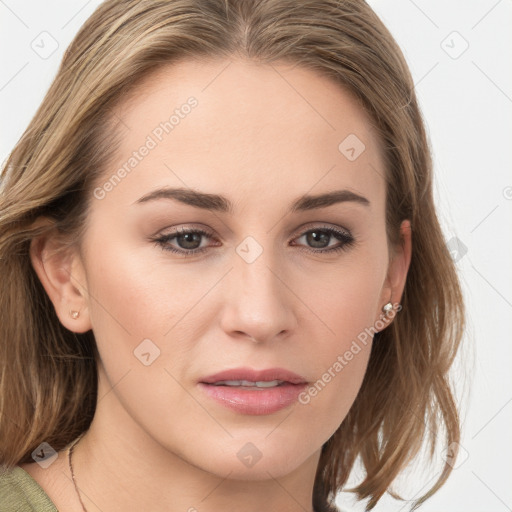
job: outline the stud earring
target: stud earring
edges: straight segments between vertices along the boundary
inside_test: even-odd
[[[383,306],[382,309],[383,312],[386,316],[393,308],[393,306],[391,302],[389,302]]]
[[[79,311],[72,310],[69,313],[70,315],[73,319],[77,319],[78,318],[80,313]]]

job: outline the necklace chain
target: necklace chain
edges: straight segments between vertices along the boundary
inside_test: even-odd
[[[81,498],[81,496],[77,486],[73,468],[72,461],[72,456],[73,450],[75,446],[85,433],[84,431],[73,443],[72,443],[68,450],[68,462],[75,490],[83,510],[83,512],[87,512],[87,510]]]

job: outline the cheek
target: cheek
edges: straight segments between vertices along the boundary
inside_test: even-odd
[[[93,329],[98,335],[104,331],[117,332],[120,339],[130,337],[134,340],[153,337],[162,339],[166,334],[187,324],[189,314],[195,306],[201,308],[200,300],[215,283],[219,276],[212,276],[210,281],[205,277],[198,276],[197,270],[190,266],[173,264],[168,261],[166,254],[146,241],[147,247],[135,247],[119,244],[104,244],[100,257],[92,262],[89,271],[90,290],[92,298],[90,302]]]
[[[373,326],[380,310],[381,293],[386,269],[383,261],[374,256],[360,253],[358,255],[332,266],[321,275],[316,274],[316,281],[311,278],[302,279],[303,286],[299,292],[301,296],[306,297],[306,302],[317,317],[316,323],[323,328],[325,342],[320,345],[325,346],[327,351],[347,349],[352,339]]]
[[[359,391],[367,368],[372,346],[372,337],[358,326],[355,318],[343,315],[347,321],[342,327],[340,324],[340,334],[330,343],[325,342],[315,351],[316,367],[315,379],[310,385],[299,397],[299,402],[308,412],[308,416],[317,418],[318,425],[324,425],[324,430],[332,434],[343,421],[350,409]]]
[[[308,302],[313,305],[322,324],[317,330],[322,336],[318,335],[312,360],[316,362],[316,380],[310,388],[303,393],[299,400],[304,407],[309,407],[312,413],[327,424],[340,424],[350,409],[363,381],[371,351],[372,340],[376,327],[376,312],[379,312],[381,288],[385,275],[385,260],[370,254],[357,259],[357,264],[342,266],[331,274],[327,284],[316,288],[316,292],[308,294]]]
[[[150,406],[157,410],[169,401],[169,395],[183,392],[168,372],[172,373],[178,381],[183,382],[196,343],[212,325],[206,318],[211,318],[214,293],[209,294],[226,270],[220,269],[207,273],[199,273],[197,265],[185,263],[171,263],[166,253],[148,243],[146,247],[132,247],[116,242],[102,245],[101,257],[93,260],[88,271],[91,296],[90,304],[92,325],[100,356],[107,374],[110,385],[114,385],[129,371],[129,382],[139,383],[128,394],[135,396],[138,388],[155,390],[145,403],[145,409]]]

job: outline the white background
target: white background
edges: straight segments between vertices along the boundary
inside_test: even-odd
[[[497,512],[512,510],[512,389],[510,371],[512,364],[512,340],[509,323],[512,319],[512,170],[511,139],[512,115],[512,4],[510,0],[455,1],[429,0],[370,0],[370,4],[381,17],[401,46],[411,69],[433,149],[435,169],[435,192],[441,220],[447,241],[456,236],[467,248],[467,253],[456,262],[467,302],[469,322],[462,353],[454,372],[459,400],[463,406],[462,454],[447,484],[419,510],[426,511],[470,512],[474,511]],[[52,1],[0,0],[0,160],[4,161],[33,116],[56,72],[64,51],[83,23],[100,2],[81,0]],[[413,498],[425,491],[427,474],[424,466],[399,479],[406,498]],[[47,58],[41,58],[32,48],[44,30],[59,44],[56,51]],[[375,508],[377,512],[408,510],[410,506],[387,497]],[[352,504],[344,492],[339,501],[345,510],[360,511],[363,506]],[[51,48],[52,41],[47,39],[46,49]]]

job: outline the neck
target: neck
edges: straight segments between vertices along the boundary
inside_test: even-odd
[[[106,385],[106,380],[100,369],[98,396],[102,398],[98,401],[95,415],[90,428],[75,447],[73,453],[73,464],[77,485],[85,506],[89,512],[99,509],[107,511],[114,510],[132,511],[147,510],[154,512],[184,511],[191,512],[213,512],[229,510],[243,510],[247,512],[273,511],[300,512],[311,512],[313,485],[320,453],[320,449],[290,472],[285,463],[286,453],[278,459],[261,448],[262,458],[248,471],[236,457],[226,457],[212,461],[208,452],[198,460],[191,457],[186,447],[195,444],[195,439],[187,439],[186,433],[181,431],[170,431],[165,446],[141,428],[124,408],[113,389]],[[233,442],[233,447],[247,444],[246,438]],[[204,428],[212,428],[212,422],[205,421]],[[226,433],[219,429],[219,436],[226,437]]]

